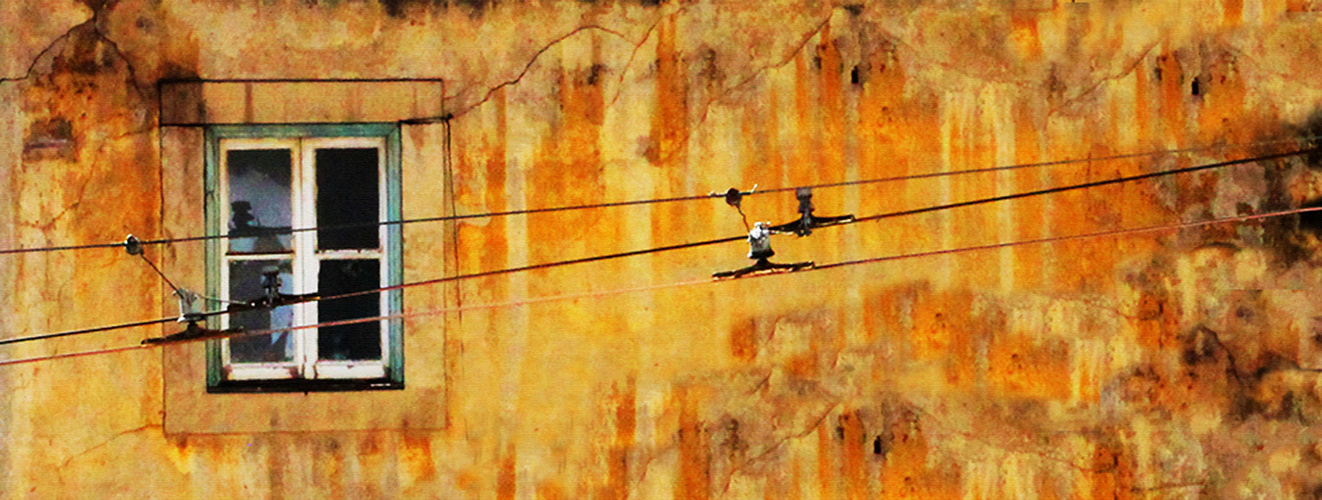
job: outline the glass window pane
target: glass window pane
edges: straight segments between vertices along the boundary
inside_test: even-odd
[[[316,149],[317,209],[317,223],[319,227],[351,225],[356,227],[318,231],[318,248],[324,250],[353,249],[374,249],[379,247],[377,223],[379,219],[378,166],[378,151],[374,148],[356,148],[352,149]]]
[[[265,149],[261,150],[227,150],[229,205],[230,220],[228,225],[231,237],[229,249],[230,253],[276,253],[289,251],[292,238],[287,232],[291,226],[291,185],[292,155],[290,149]]]
[[[320,360],[379,360],[381,356],[381,323],[376,321],[362,323],[320,328],[318,334],[318,349]],[[380,284],[380,262],[374,260],[321,260],[319,290],[322,297],[379,288]],[[318,302],[318,322],[325,322],[381,316],[380,292],[360,296]]]
[[[288,294],[293,292],[293,279],[290,260],[247,260],[231,262],[229,266],[230,300],[253,300],[263,297],[265,293],[262,285],[264,273],[276,270],[281,281],[280,292]],[[292,361],[295,348],[291,332],[283,332],[269,335],[231,337],[229,341],[231,362],[240,363]],[[268,310],[258,310],[238,312],[230,315],[230,328],[240,327],[249,331],[292,326],[293,320],[293,306],[289,306]]]

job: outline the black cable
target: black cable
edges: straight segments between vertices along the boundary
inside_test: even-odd
[[[1081,189],[1178,174],[1290,157],[1322,151],[1322,148],[1311,148],[1302,150],[1208,164],[1136,175],[1119,177],[1105,180],[1018,193],[994,197],[893,212],[858,218],[848,224],[958,208],[1028,197]]]
[[[145,254],[139,254],[143,261],[147,263],[151,268],[172,290],[177,295],[181,293],[179,288],[155,265],[151,260],[145,257]]]
[[[1295,141],[1308,141],[1322,138],[1322,136],[1308,136],[1295,138],[1260,141],[1249,143],[1202,146],[1178,149],[1161,150],[1096,157],[1081,158],[1020,164],[945,172],[938,172],[897,176],[800,186],[764,189],[749,194],[788,192],[803,188],[811,189],[840,187],[907,180],[915,180],[969,174],[1009,171],[1026,168],[1043,167],[1097,161],[1108,161],[1128,159],[1165,154],[1180,154],[1215,149],[1225,149],[1233,147],[1247,147]]]
[[[1045,238],[933,251],[868,258],[833,263],[802,270],[797,272],[805,272],[838,268],[871,263],[944,255],[960,252],[985,250],[1066,241],[1195,227],[1221,223],[1261,219],[1322,210],[1322,206],[1285,211],[1192,222],[1105,231],[1075,235]],[[174,339],[156,338],[154,342],[147,342],[132,345],[25,358],[0,360],[0,366],[4,366],[68,358],[121,352],[195,341],[274,333],[280,330],[249,332],[215,332],[206,336]],[[362,323],[444,313],[460,309],[486,309],[584,297],[584,294],[573,295],[542,297],[507,303],[470,306],[415,312],[408,312],[385,316],[352,319],[298,326],[293,328],[304,329],[335,325]],[[656,285],[588,294],[596,296],[698,284],[713,283],[710,279],[661,285]],[[761,274],[741,278],[746,279],[770,276],[775,274]]]
[[[176,317],[170,317],[151,320],[147,320],[120,324],[74,330],[55,333],[0,339],[0,345],[12,344],[70,336],[101,332],[113,330],[155,325],[178,321]]]
[[[746,235],[735,236],[617,253],[496,270],[438,278],[343,294],[294,300],[272,306],[264,306],[259,309],[267,309],[306,302],[327,301],[413,287],[557,267],[710,245],[744,240]],[[1322,151],[1321,147],[1289,152],[1136,175],[1001,196],[862,217],[841,225],[923,213],[1080,189],[1124,182],[1283,158]],[[169,322],[176,318],[164,318],[137,323],[85,329],[76,331],[0,340],[0,345],[84,333],[89,333]],[[228,309],[199,313],[194,317],[203,318],[223,315],[231,313]]]
[[[1107,161],[1165,154],[1178,154],[1205,150],[1252,146],[1318,138],[1310,137],[1280,139],[1242,144],[1218,145],[1123,154],[1101,157],[1060,160],[945,172],[938,172],[886,177],[791,187],[762,189],[744,194],[745,196],[792,191],[802,188],[817,189],[900,181],[994,172],[1097,161]],[[276,229],[265,231],[262,235],[281,235],[315,231],[335,231],[428,222],[436,222],[549,213],[588,209],[593,209],[722,198],[718,192],[706,195],[695,195],[541,208],[418,218],[390,221],[355,223],[303,228]],[[31,248],[0,249],[0,255],[105,248],[123,248],[123,243],[94,244]],[[156,245],[250,237],[255,235],[233,236],[229,234],[147,240],[140,241],[144,245]]]
[[[1041,238],[929,251],[883,256],[842,261],[796,270],[795,273],[805,273],[873,263],[956,254],[960,253],[1052,243],[1183,229],[1232,222],[1240,222],[1322,211],[1322,207],[1307,207],[1288,210],[1189,222],[1181,222],[1133,228],[1107,230],[1081,234]],[[214,339],[268,335],[288,331],[356,324],[457,312],[468,310],[520,306],[557,300],[582,299],[616,294],[712,283],[718,281],[733,281],[735,280],[699,280],[585,293],[529,298],[502,303],[449,307],[424,311],[402,312],[389,315],[329,321],[312,324],[252,331],[212,331],[200,336],[149,339],[144,345],[161,345]],[[773,276],[786,273],[749,274],[739,279],[749,279]],[[88,351],[90,355],[102,351]],[[112,352],[127,348],[115,348]]]

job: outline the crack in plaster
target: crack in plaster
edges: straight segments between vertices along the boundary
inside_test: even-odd
[[[137,73],[132,61],[127,57],[126,52],[121,49],[120,45],[101,29],[100,24],[100,17],[104,10],[97,10],[93,16],[93,31],[105,42],[111,46],[115,53],[124,63],[128,73],[128,83],[138,95],[142,99],[150,101],[145,92],[138,84]]]
[[[1053,455],[1044,451],[1026,449],[1010,444],[996,443],[973,432],[960,430],[943,422],[940,418],[920,406],[914,405],[910,407],[926,415],[931,423],[935,423],[937,427],[945,427],[949,432],[980,443],[984,445],[1007,453],[1033,456],[1045,460],[1061,463],[1082,472],[1093,473],[1107,473],[1116,469],[1116,465],[1094,468],[1080,465],[1069,459]]]
[[[88,19],[69,28],[62,34],[57,37],[34,57],[23,76],[19,77],[6,77],[0,78],[0,84],[23,81],[31,78],[37,64],[44,57],[62,42],[67,40],[76,29],[96,20],[96,13],[88,18]]]
[[[780,68],[792,62],[807,46],[811,39],[827,28],[834,12],[827,14],[823,20],[816,24],[814,28],[802,36],[797,46],[778,62],[760,67],[735,84],[728,87],[723,87],[716,95],[709,97],[703,105],[701,117],[696,125],[689,130],[685,139],[685,143],[692,139],[694,133],[704,125],[707,119],[711,105],[721,100],[731,92],[751,82],[759,76],[767,71]],[[665,158],[666,162],[672,158]]]
[[[1100,78],[1087,88],[1064,102],[1060,106],[1051,108],[1046,115],[1048,119],[1055,113],[1072,105],[1079,100],[1093,93],[1104,83],[1117,80],[1125,77],[1134,72],[1143,61],[1147,58],[1160,42],[1153,42],[1120,73]]]
[[[649,39],[661,21],[667,17],[674,18],[688,9],[689,5],[684,5],[672,13],[658,16],[645,32],[643,38],[636,44],[629,58],[620,72],[620,76],[618,80],[616,92],[607,108],[613,107],[623,93],[623,84],[629,68],[635,60],[638,52]]]
[[[815,421],[800,432],[783,436],[760,453],[741,462],[737,465],[732,467],[725,480],[721,495],[723,497],[728,494],[734,477],[748,466],[760,460],[767,455],[777,450],[788,441],[804,438],[819,428],[824,421],[842,405],[843,401],[836,401],[829,406]]]
[[[1241,390],[1249,389],[1248,385],[1244,380],[1232,350],[1222,342],[1218,333],[1204,325],[1199,325],[1193,333],[1204,333],[1208,335],[1220,350],[1224,352],[1229,366],[1227,370],[1241,388]],[[1277,360],[1285,365],[1277,364],[1273,366],[1266,366],[1253,376],[1258,378],[1274,372],[1322,373],[1322,368],[1304,368],[1297,360],[1288,358],[1277,354]]]
[[[888,31],[884,31],[886,40],[913,53],[911,60],[920,66],[932,67],[932,66],[976,80],[1009,84],[1017,87],[1034,86],[1042,86],[1029,79],[1018,79],[1004,76],[1000,77],[989,74],[981,74],[973,72],[956,65],[937,59],[928,57],[916,46],[905,41],[904,37],[895,35]]]
[[[19,221],[20,225],[46,232],[51,230],[55,224],[69,212],[77,208],[84,200],[88,186],[93,178],[97,176],[99,168],[97,167],[105,162],[99,161],[99,156],[94,156],[79,188],[73,202],[63,206],[60,212],[43,223],[39,220],[29,221]],[[146,134],[151,131],[151,126],[145,128],[132,130],[115,136],[102,139],[95,150],[98,155],[104,152],[107,143],[120,140],[127,137]]]
[[[567,33],[556,38],[540,49],[534,54],[515,77],[488,88],[482,98],[474,104],[465,107],[460,111],[448,113],[439,117],[429,117],[404,120],[403,123],[412,124],[424,124],[445,121],[461,116],[487,102],[495,92],[503,88],[519,83],[544,53],[565,40],[579,33],[590,30],[596,30],[611,34],[635,45],[635,49],[646,41],[634,43],[628,37],[616,30],[595,24],[587,24],[579,26]],[[442,97],[445,103],[466,93],[466,90]]]
[[[138,433],[155,428],[162,428],[161,424],[147,424],[139,427],[122,431],[117,433],[66,458],[56,469],[58,484],[64,487],[64,471],[73,461],[85,455],[108,445],[112,442],[125,436]]]
[[[1279,83],[1283,85],[1293,85],[1311,90],[1322,90],[1322,86],[1310,84],[1306,82],[1301,78],[1293,77],[1287,72],[1274,70],[1270,65],[1265,65],[1260,62],[1257,57],[1247,52],[1243,49],[1232,46],[1226,46],[1225,51],[1235,54],[1232,62],[1236,64],[1243,62],[1254,67],[1258,71]]]
[[[71,211],[80,206],[86,194],[87,188],[91,181],[98,174],[98,165],[102,163],[95,157],[90,163],[89,167],[89,172],[84,176],[81,184],[78,189],[73,202],[62,207],[61,211],[43,223],[40,221],[32,221],[20,222],[22,225],[45,232],[50,231],[57,222]],[[98,154],[104,151],[105,143],[110,139],[103,140],[96,150]]]
[[[69,28],[39,52],[30,63],[26,72],[20,77],[8,77],[0,78],[0,84],[30,80],[40,61],[53,51],[55,47],[68,40],[73,33],[80,28],[90,26],[92,33],[111,47],[118,58],[123,61],[129,74],[128,83],[141,98],[146,99],[146,92],[138,85],[136,69],[118,43],[110,37],[101,28],[102,15],[106,12],[103,7],[94,10],[92,15],[84,21]]]

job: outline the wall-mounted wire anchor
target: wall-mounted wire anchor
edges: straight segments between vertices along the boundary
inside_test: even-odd
[[[738,278],[748,274],[765,271],[778,272],[790,272],[812,267],[816,264],[810,261],[787,264],[771,263],[768,258],[775,256],[770,244],[770,236],[775,230],[769,227],[767,222],[755,222],[753,229],[749,232],[748,239],[750,247],[748,258],[755,260],[753,265],[736,270],[714,273],[712,278]]]
[[[853,222],[854,218],[853,214],[840,216],[815,216],[813,212],[814,208],[811,200],[812,196],[811,188],[801,187],[796,190],[796,197],[799,202],[798,210],[801,215],[798,220],[772,227],[773,232],[795,233],[800,237],[810,235],[813,229],[839,224]]]
[[[142,341],[142,344],[158,345],[176,343],[201,339],[224,338],[242,333],[243,329],[239,328],[235,329],[216,330],[203,327],[199,325],[197,320],[189,321],[184,331],[160,337],[147,338]]]
[[[176,289],[174,294],[178,300],[180,315],[178,322],[195,322],[203,318],[204,316],[199,304],[200,295],[185,288]]]
[[[754,193],[759,185],[755,184],[752,189],[745,191],[741,191],[736,188],[732,187],[723,193],[718,193],[714,191],[710,192],[708,196],[711,197],[723,197],[727,204],[738,209],[741,208],[741,202],[743,197]]]
[[[143,255],[144,251],[141,240],[137,238],[133,235],[129,234],[123,244],[127,253],[130,255]]]
[[[722,194],[717,193],[714,191],[710,192],[708,196],[713,197],[724,197],[725,202],[729,205],[733,207],[738,211],[745,226],[746,230],[750,229],[748,224],[746,215],[742,212],[741,203],[743,197],[754,193],[759,185],[755,184],[748,192],[740,191],[736,188],[732,187]]]

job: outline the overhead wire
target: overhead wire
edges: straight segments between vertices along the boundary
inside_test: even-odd
[[[1165,176],[1187,173],[1284,158],[1318,152],[1322,152],[1322,148],[1310,148],[1300,150],[1226,161],[1147,173],[1125,176],[1090,182],[1023,192],[999,196],[932,206],[916,209],[903,210],[863,217],[855,218],[850,224],[959,208],[1010,200],[1122,183]]]
[[[1322,207],[1306,207],[1265,213],[1124,229],[1109,230],[1075,235],[1058,236],[957,248],[851,260],[810,267],[791,272],[752,274],[742,278],[722,280],[704,279],[603,291],[541,297],[501,303],[474,305],[371,317],[341,320],[315,324],[232,333],[222,337],[239,337],[267,335],[286,331],[328,327],[442,314],[453,312],[519,306],[546,302],[597,297],[709,283],[735,281],[739,279],[811,272],[881,262],[947,255],[975,251],[1009,248],[1017,246],[1063,242],[1095,238],[1184,229],[1222,223],[1238,222],[1322,211]]]
[[[835,227],[864,222],[971,206],[1114,184],[1163,176],[1181,174],[1300,155],[1322,150],[1322,147],[1255,157],[1114,178],[1104,180],[966,201],[886,213],[856,218],[852,221],[826,227]],[[666,251],[698,247],[744,240],[746,235],[704,240],[676,245],[539,264],[514,268],[445,277],[367,290],[314,298],[307,301],[326,301],[371,294],[385,291],[519,272],[536,270]]]
[[[650,285],[619,289],[539,297],[497,303],[479,304],[400,313],[396,314],[334,321],[274,329],[258,330],[159,343],[143,344],[5,360],[0,360],[0,366],[23,364],[44,361],[149,348],[155,346],[170,345],[222,338],[257,336],[290,331],[440,315],[463,311],[517,307],[558,301],[583,299],[705,284],[731,282],[787,274],[799,274],[867,264],[1006,248],[1108,237],[1185,229],[1224,223],[1241,222],[1322,211],[1322,207],[1306,207],[1265,213],[1167,224],[1016,241],[842,261],[786,273],[755,274],[732,280],[716,280],[706,279]]]
[[[139,327],[164,324],[178,321],[178,317],[161,318],[94,327],[85,328],[59,332],[0,339],[0,345],[14,344],[72,336]]]
[[[1316,140],[1322,136],[1306,136],[1274,139],[1236,144],[1218,144],[1094,157],[1089,157],[941,172],[933,172],[787,187],[761,189],[744,194],[748,196],[793,191],[801,188],[818,189],[985,173],[1082,163],[1120,160],[1167,154],[1178,154],[1221,149],[1254,147],[1291,142]],[[608,208],[720,198],[718,193],[713,192],[705,195],[693,195],[539,208],[441,216],[371,222],[340,224],[311,227],[265,230],[261,235],[282,235],[316,231],[330,232],[371,227],[464,220],[484,218],[539,214],[578,210]],[[124,242],[0,249],[0,255],[111,248],[124,248]],[[252,237],[252,234],[236,235],[222,234],[140,240],[140,245],[158,245]]]
[[[1294,151],[1134,175],[1045,189],[886,213],[856,218],[852,222],[839,224],[831,227],[957,208],[1113,184],[1276,159],[1322,151],[1322,147]],[[328,301],[415,287],[572,265],[668,251],[699,247],[744,240],[746,235],[705,240],[665,246],[494,270],[436,278],[334,295],[311,297],[285,302],[269,308],[291,305],[299,303]],[[0,340],[0,345],[73,335],[99,332],[176,321],[178,318],[163,318],[131,324],[82,329],[73,331]],[[191,315],[199,319],[231,314],[230,308]]]

